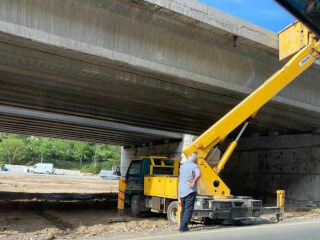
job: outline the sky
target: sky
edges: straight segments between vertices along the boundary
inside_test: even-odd
[[[295,18],[273,0],[197,0],[199,1],[230,14],[252,23],[270,30],[277,33],[295,20]]]

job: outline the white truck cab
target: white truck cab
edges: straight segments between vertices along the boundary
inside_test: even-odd
[[[53,174],[54,170],[53,164],[51,163],[39,163],[35,164],[35,165],[31,167],[30,172],[34,173],[45,174]]]

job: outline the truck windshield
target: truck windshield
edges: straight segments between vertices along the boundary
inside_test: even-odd
[[[129,168],[128,175],[129,176],[133,177],[137,177],[140,176],[141,172],[141,161],[133,161],[130,166]]]

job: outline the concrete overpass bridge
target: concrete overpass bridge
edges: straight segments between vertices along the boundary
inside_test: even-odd
[[[156,143],[168,139],[172,141],[181,140],[182,133],[199,134],[212,124],[284,64],[277,60],[277,38],[276,34],[226,14],[196,1],[121,0],[66,0],[2,0],[0,4],[0,131],[83,140],[127,146],[152,142]],[[263,134],[269,131],[277,131],[283,133],[311,132],[320,126],[320,101],[318,97],[319,81],[319,66],[314,66],[282,92],[269,104],[263,108],[252,125],[249,132],[259,132]]]
[[[125,146],[122,152],[122,162],[127,164],[131,156],[155,154],[179,155],[183,146],[191,141],[191,137],[183,137],[184,133],[196,135],[201,133],[239,102],[285,63],[278,61],[278,42],[276,34],[192,0],[1,0],[0,5],[0,131],[95,142]],[[241,143],[231,162],[226,168],[225,180],[237,194],[265,195],[281,187],[288,189],[288,197],[294,200],[320,200],[320,191],[309,191],[320,185],[320,140],[317,130],[320,126],[319,65],[315,65],[284,90],[261,110],[251,125],[246,139]],[[281,136],[274,135],[267,132],[278,132]]]

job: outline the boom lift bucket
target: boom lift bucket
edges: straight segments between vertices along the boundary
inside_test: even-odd
[[[279,39],[279,59],[280,61],[289,57],[298,52],[303,48],[309,44],[314,43],[318,40],[317,39],[316,35],[312,32],[305,26],[299,21],[296,21],[278,33]]]

